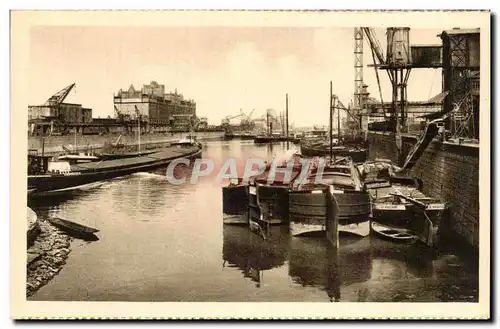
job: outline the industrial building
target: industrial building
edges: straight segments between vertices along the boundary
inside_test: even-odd
[[[150,126],[168,126],[175,130],[188,130],[195,124],[196,118],[196,101],[189,99],[185,99],[182,94],[176,92],[170,93],[165,93],[165,86],[159,84],[155,81],[151,81],[150,85],[144,85],[140,90],[136,90],[132,84],[127,90],[120,89],[114,97],[114,106],[117,118],[125,120],[130,119],[135,120],[138,116]]]
[[[62,134],[66,133],[70,130],[75,129],[79,130],[79,128],[92,123],[92,109],[88,108],[84,108],[81,104],[64,103],[64,101],[74,87],[74,83],[51,96],[43,105],[32,105],[28,106],[28,125],[29,133],[33,135],[58,134]]]
[[[80,104],[65,103],[64,101],[75,86],[74,82],[52,96],[42,105],[28,105],[28,134],[38,136],[52,135],[85,134],[134,133],[139,129],[144,133],[153,132],[159,133],[198,130],[217,130],[217,127],[209,126],[206,118],[196,118],[196,103],[192,100],[188,100],[176,91],[172,93],[165,93],[165,87],[153,81],[148,85],[144,85],[140,90],[136,90],[132,84],[126,91],[121,90],[113,97],[114,101],[115,117],[99,118],[93,118],[92,109],[84,107]]]

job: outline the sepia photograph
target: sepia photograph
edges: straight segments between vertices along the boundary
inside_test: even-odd
[[[11,300],[13,317],[66,318],[70,317],[241,318],[373,318],[382,317],[489,318],[490,282],[490,15],[489,11],[453,12],[241,12],[11,11]]]

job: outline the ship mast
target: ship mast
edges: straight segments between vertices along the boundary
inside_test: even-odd
[[[332,81],[330,81],[330,116],[329,120],[330,132],[330,162],[332,161],[333,157],[333,104],[332,85]]]
[[[337,142],[340,146],[340,140],[341,136],[340,131],[340,111],[337,107],[337,126],[338,132],[337,131],[338,138],[338,142]],[[336,101],[334,106],[336,107],[337,104]]]
[[[135,109],[137,117],[138,129],[138,152],[140,152],[141,146],[141,142],[140,137],[141,133],[140,128],[140,112],[136,105],[135,104]]]
[[[287,152],[289,149],[289,126],[288,109],[288,94],[286,94],[286,127],[286,132],[287,148]]]

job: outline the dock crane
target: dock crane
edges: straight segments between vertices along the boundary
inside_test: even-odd
[[[229,125],[230,121],[230,120],[243,116],[244,114],[240,112],[240,113],[236,115],[232,115],[226,116],[223,120],[222,118],[221,124],[222,126],[226,126]]]
[[[75,86],[75,83],[72,84],[59,91],[55,94],[50,97],[45,103],[44,106],[46,106],[54,108],[59,108],[61,103],[65,100],[71,91]]]
[[[362,29],[368,40],[372,52],[373,62],[373,66],[377,75],[377,80],[382,104],[383,104],[382,95],[380,88],[380,83],[377,69],[382,69],[386,70],[392,85],[392,107],[390,112],[390,129],[396,132],[395,136],[399,154],[402,157],[402,147],[401,132],[406,130],[406,121],[407,111],[406,107],[407,99],[407,83],[412,67],[423,68],[429,68],[433,65],[415,66],[408,60],[404,60],[398,61],[397,56],[402,55],[399,51],[396,53],[388,51],[386,58],[372,28],[363,27]],[[409,151],[405,158],[401,158],[400,161],[403,165],[401,169],[402,172],[411,169],[440,130],[440,125],[448,114],[440,112],[440,117],[427,122],[425,127],[419,136],[416,143]],[[394,35],[399,30],[406,31],[407,34],[410,28],[388,28],[386,33],[392,33],[392,39]],[[409,48],[409,35],[406,41]],[[398,119],[398,106],[400,111]]]
[[[61,114],[60,109],[61,109],[61,105],[75,86],[75,83],[72,83],[72,84],[59,91],[50,97],[42,106],[47,107],[54,111],[50,111],[52,116],[56,118],[60,118]]]
[[[243,115],[245,117],[241,119],[240,126],[245,130],[250,130],[254,128],[255,124],[251,119],[251,117],[255,109],[252,109],[248,114],[244,113],[241,109],[240,111]]]
[[[50,108],[50,113],[48,118],[52,119],[51,120],[50,134],[54,133],[53,128],[54,130],[54,124],[59,125],[58,121],[61,117],[62,113],[61,112],[61,105],[75,86],[75,83],[72,84],[59,91],[50,97],[42,106]]]
[[[124,114],[118,109],[116,105],[114,107],[115,112],[115,116],[118,120],[120,122],[126,122],[131,121],[131,116],[128,114]]]
[[[380,81],[378,73],[378,69],[382,69],[386,71],[392,86],[392,104],[390,112],[390,126],[392,131],[401,131],[406,129],[406,123],[407,111],[406,106],[407,88],[407,84],[412,67],[412,64],[408,62],[398,62],[394,53],[389,53],[389,49],[385,57],[381,46],[376,36],[373,28],[363,27],[362,29],[368,40],[372,54],[373,62],[373,66],[375,69],[382,106],[383,107],[383,103]],[[400,30],[408,32],[410,28],[387,28],[387,33],[394,35]],[[398,115],[398,108],[400,113]],[[385,115],[385,109],[383,109]]]

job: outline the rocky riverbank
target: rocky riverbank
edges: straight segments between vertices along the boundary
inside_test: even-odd
[[[70,244],[71,238],[53,226],[48,221],[38,219],[40,232],[32,244],[28,249],[27,254],[27,284],[26,289],[27,297],[31,295],[41,287],[50,281],[54,276],[58,274],[64,264],[70,252]]]

